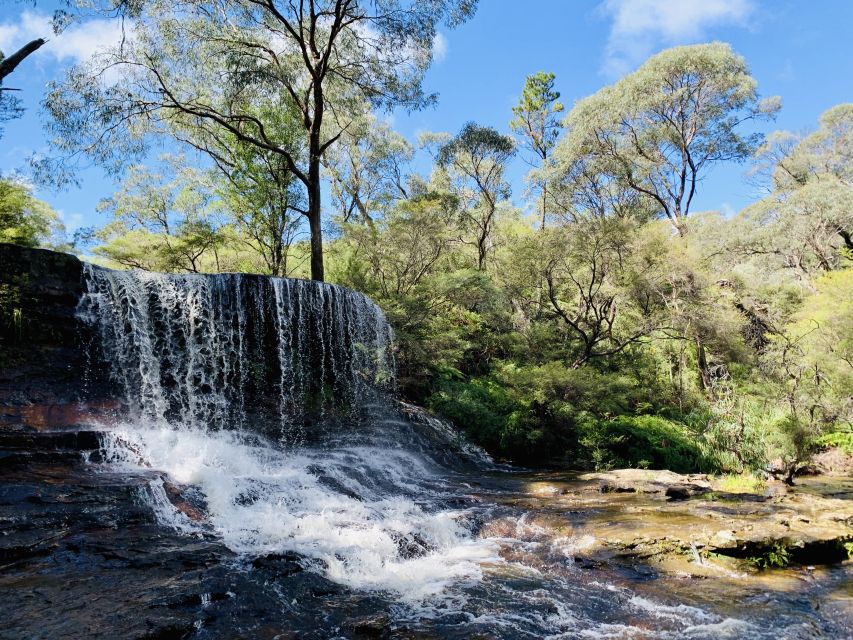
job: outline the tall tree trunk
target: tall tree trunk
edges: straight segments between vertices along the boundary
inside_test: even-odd
[[[478,260],[478,271],[485,271],[490,246],[492,227],[492,222],[495,216],[496,202],[484,193],[484,197],[488,207],[488,213],[481,226],[480,232],[477,238]]]
[[[321,218],[321,199],[320,166],[319,155],[315,156],[312,152],[309,166],[308,213],[310,233],[311,262],[311,279],[322,282],[324,278],[324,267]]]
[[[272,260],[273,266],[271,275],[281,277],[285,275],[282,271],[283,244],[284,242],[280,228],[275,231],[276,235],[273,239],[272,248]]]
[[[543,277],[540,275],[537,280],[536,287],[536,301],[537,307],[536,318],[540,317],[544,305],[543,298],[544,288]],[[546,221],[547,193],[547,181],[542,180],[541,220],[540,234],[544,233]],[[543,155],[543,165],[547,159],[547,155]],[[541,255],[545,255],[544,251]]]
[[[708,393],[712,393],[712,385],[710,371],[708,366],[705,347],[700,337],[696,336],[695,340],[697,352],[697,366],[699,374],[699,380],[701,389]]]
[[[311,279],[320,282],[324,281],[324,267],[322,237],[321,202],[321,133],[324,108],[322,90],[318,82],[314,88],[314,115],[309,131],[308,204],[308,213],[310,233],[311,261]]]

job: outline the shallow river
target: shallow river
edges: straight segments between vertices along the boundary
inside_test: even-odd
[[[315,616],[317,637],[563,638],[846,638],[853,622],[850,562],[831,568],[805,568],[752,574],[722,566],[705,577],[661,569],[638,559],[604,557],[598,553],[601,531],[630,528],[644,497],[609,495],[557,501],[554,494],[570,494],[565,475],[524,473],[484,463],[452,464],[415,436],[395,444],[387,434],[404,432],[408,427],[402,420],[369,434],[316,447],[284,451],[254,436],[231,433],[130,427],[110,432],[104,439],[106,454],[95,466],[101,473],[150,474],[151,478],[139,491],[160,525],[188,539],[215,539],[234,552],[233,572],[252,572],[263,558],[291,557],[305,571],[340,586],[340,600],[358,604],[354,623],[326,616],[315,600],[301,601],[283,584],[267,581],[262,587],[297,619]],[[165,485],[182,487],[182,496],[204,514],[193,519],[174,506]],[[233,623],[237,631],[256,622],[237,618]],[[203,617],[196,631],[205,638]]]

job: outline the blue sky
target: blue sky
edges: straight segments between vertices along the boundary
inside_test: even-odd
[[[392,114],[393,126],[413,141],[420,131],[458,131],[469,119],[505,131],[527,74],[542,70],[554,72],[566,108],[639,65],[647,56],[672,45],[717,40],[728,42],[747,60],[763,96],[780,95],[784,105],[775,123],[763,125],[763,130],[780,129],[803,131],[813,128],[821,112],[836,104],[853,100],[853,0],[501,0],[483,0],[474,19],[455,30],[442,33],[436,45],[436,62],[426,78],[426,89],[440,93],[438,106],[421,112]],[[38,108],[47,82],[60,76],[65,67],[88,56],[98,46],[116,37],[115,25],[98,20],[73,27],[51,41],[7,79],[7,86],[18,87],[28,109],[23,119],[8,123],[0,145],[0,173],[24,169],[24,158],[34,151],[47,150]],[[82,188],[56,193],[41,190],[37,194],[61,212],[69,228],[102,224],[107,221],[94,210],[99,200],[114,191],[115,184],[94,167],[81,174]],[[754,198],[756,189],[744,179],[744,164],[717,167],[702,184],[693,210],[737,211]],[[8,54],[30,38],[44,35],[51,4],[43,1],[36,5],[0,0],[0,48]],[[519,158],[509,170],[515,199],[520,204],[527,165]]]

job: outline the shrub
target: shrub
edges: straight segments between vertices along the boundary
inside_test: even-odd
[[[580,440],[597,469],[620,467],[667,469],[682,473],[698,471],[703,465],[702,452],[696,440],[684,425],[656,416],[620,416],[611,420],[588,422],[583,425],[584,432]]]
[[[715,489],[728,493],[750,493],[759,494],[764,492],[767,487],[767,482],[762,478],[751,473],[745,473],[743,474],[725,474],[718,478],[715,483]]]
[[[853,432],[831,432],[833,433],[828,433],[817,439],[817,444],[822,447],[832,447],[837,448],[849,455],[853,455]]]

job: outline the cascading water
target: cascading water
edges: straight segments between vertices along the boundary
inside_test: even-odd
[[[524,483],[498,470],[481,451],[464,443],[450,425],[408,409],[400,410],[387,393],[393,388],[392,333],[380,309],[363,295],[327,284],[233,274],[209,276],[118,272],[87,265],[79,315],[99,328],[101,353],[122,393],[124,409],[116,424],[103,434],[96,468],[144,478],[140,497],[160,523],[184,537],[214,538],[246,562],[233,570],[252,571],[254,560],[292,552],[304,568],[347,589],[345,593],[391,611],[390,628],[415,630],[414,637],[563,638],[794,638],[814,620],[783,600],[746,623],[730,597],[695,606],[701,587],[685,598],[653,599],[614,572],[584,572],[575,562],[597,540],[581,531],[563,530],[578,511],[542,512],[540,517],[556,517],[558,527],[542,528],[528,510],[530,493],[518,489]],[[352,637],[337,627],[322,628],[322,614],[266,581],[252,588],[270,590],[283,613],[316,621],[307,637]],[[175,487],[198,508],[201,518],[177,508],[171,493]],[[199,597],[207,616],[217,605],[206,592]],[[591,511],[604,509],[601,498],[591,499]]]
[[[304,424],[328,414],[351,418],[391,385],[393,378],[390,347],[392,334],[381,310],[365,296],[334,285],[297,280],[232,274],[213,275],[171,275],[132,271],[114,271],[85,265],[86,290],[80,305],[80,313],[100,327],[102,349],[123,392],[129,418],[150,423],[179,425],[191,429],[247,429],[274,435],[290,444],[298,444],[305,435]]]
[[[170,275],[133,271],[118,272],[87,265],[79,314],[99,327],[102,353],[123,393],[126,411],[120,424],[104,434],[105,459],[112,469],[157,468],[174,481],[201,489],[209,521],[204,525],[195,524],[174,509],[164,493],[162,477],[154,477],[144,495],[160,520],[184,531],[213,529],[232,550],[252,555],[296,550],[332,579],[354,587],[391,590],[411,598],[438,591],[450,580],[479,576],[479,562],[495,554],[492,545],[472,538],[462,511],[438,508],[447,488],[435,459],[447,454],[428,450],[443,439],[446,448],[455,434],[433,430],[438,437],[429,442],[391,408],[386,392],[393,386],[392,333],[380,309],[365,296],[337,286],[305,281],[242,275]]]

